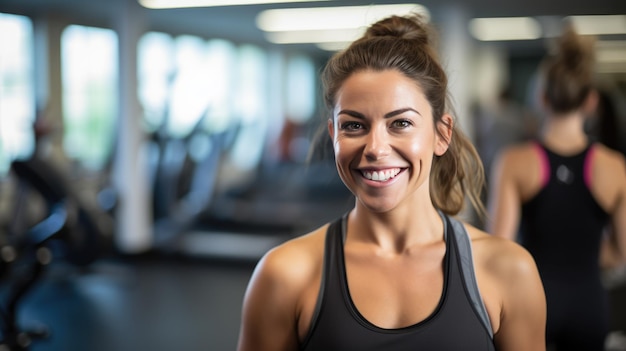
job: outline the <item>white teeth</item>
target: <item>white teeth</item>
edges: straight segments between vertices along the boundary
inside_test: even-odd
[[[400,171],[400,169],[398,168],[393,168],[395,169],[391,169],[383,171],[373,171],[375,172],[366,171],[362,172],[363,176],[367,179],[383,182],[395,177]]]

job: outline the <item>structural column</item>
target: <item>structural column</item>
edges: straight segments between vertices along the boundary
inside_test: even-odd
[[[148,164],[145,149],[145,137],[141,126],[142,116],[141,107],[137,98],[137,43],[144,31],[145,23],[141,10],[136,1],[122,1],[113,2],[119,7],[117,12],[114,25],[119,37],[119,116],[117,138],[117,146],[113,172],[114,184],[119,196],[119,202],[116,217],[117,228],[115,241],[118,249],[123,253],[134,254],[146,251],[152,247],[153,237],[151,206],[151,196],[149,184]]]
[[[471,94],[472,50],[472,41],[468,31],[468,25],[469,17],[466,10],[461,6],[456,4],[442,7],[440,12],[441,18],[438,19],[440,30],[441,57],[444,68],[448,74],[449,84],[449,89],[459,126],[473,141],[474,139],[474,133],[471,112]]]
[[[441,17],[437,19],[440,30],[441,58],[448,77],[449,85],[449,92],[456,114],[457,128],[464,132],[474,143],[476,139],[471,106],[473,97],[471,93],[473,82],[472,70],[473,58],[472,41],[468,30],[469,16],[466,10],[459,4],[453,5],[443,5],[438,13]],[[473,224],[478,225],[476,213],[471,210],[471,206],[466,206],[460,215]]]
[[[45,155],[56,165],[58,170],[70,177],[70,163],[63,149],[63,130],[64,122],[63,118],[62,99],[61,58],[61,35],[67,23],[53,16],[48,15],[35,17],[33,21],[33,34],[34,42],[33,49],[35,88],[35,100],[36,108],[40,110],[41,116],[53,129],[50,139],[49,149],[45,150]]]

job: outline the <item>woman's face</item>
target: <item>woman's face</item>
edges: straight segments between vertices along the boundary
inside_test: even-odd
[[[352,74],[337,92],[333,116],[328,125],[333,142],[336,162],[338,172],[343,181],[361,203],[374,212],[386,212],[407,201],[418,201],[427,200],[430,205],[428,184],[433,155],[442,155],[447,149],[448,142],[436,134],[430,105],[420,88],[411,80],[397,70],[374,71],[367,70]],[[444,127],[442,123],[438,123],[441,131],[450,141],[452,120],[447,114],[443,120],[449,119],[450,128]]]

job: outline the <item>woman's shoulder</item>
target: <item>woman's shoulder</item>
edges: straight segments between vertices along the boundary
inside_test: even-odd
[[[255,270],[255,275],[261,275],[271,280],[290,281],[294,283],[312,277],[320,269],[324,250],[324,245],[328,223],[306,234],[288,240],[269,250],[259,261]]]
[[[597,166],[606,167],[610,170],[613,170],[617,172],[622,172],[622,175],[626,170],[626,161],[624,155],[618,151],[612,149],[600,143],[596,143],[593,147],[594,153],[594,161],[599,165]]]
[[[497,169],[499,169],[499,173],[508,173],[515,174],[524,173],[529,170],[529,165],[539,165],[541,160],[541,145],[534,141],[528,141],[520,143],[513,144],[503,148],[497,155],[496,160]]]
[[[529,337],[539,337],[545,330],[546,301],[542,282],[533,258],[527,250],[512,240],[491,235],[470,225],[466,225],[472,243],[474,264],[479,289],[488,312],[497,342],[501,345],[505,343],[519,343],[520,341],[527,342]]]
[[[624,155],[601,144],[594,144],[593,157],[591,163],[591,190],[599,204],[608,212],[611,214],[621,200],[626,198],[626,162]]]
[[[542,145],[535,141],[527,141],[510,145],[503,148],[499,154],[501,159],[502,159],[514,162],[521,160],[527,159],[530,157],[535,157],[538,153]]]
[[[523,199],[529,199],[539,190],[546,178],[546,164],[547,160],[541,148],[540,144],[534,141],[528,141],[510,146],[502,150],[498,157],[492,178],[506,181],[509,184],[514,184],[516,190]]]
[[[506,280],[515,279],[528,274],[536,274],[536,265],[532,256],[524,247],[512,240],[492,235],[469,224],[464,224],[467,230],[471,240],[474,259],[475,263],[488,272],[498,277],[505,278]]]

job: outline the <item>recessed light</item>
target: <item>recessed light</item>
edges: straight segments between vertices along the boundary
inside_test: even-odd
[[[230,6],[241,5],[271,4],[274,3],[286,3],[307,2],[312,0],[138,0],[139,4],[144,7],[152,9],[166,9],[177,8],[200,7]],[[330,1],[328,0],[315,0],[318,1]]]
[[[596,35],[619,34],[626,34],[626,15],[591,15],[589,16],[570,16],[563,19],[566,21],[571,21],[577,33],[584,35]]]
[[[352,41],[358,38],[367,26],[380,19],[394,15],[405,15],[411,13],[421,13],[428,21],[430,14],[426,8],[418,4],[389,4],[387,5],[352,6],[276,9],[265,10],[257,16],[256,21],[258,28],[266,32],[266,37],[269,41],[282,44],[289,43],[315,43]]]
[[[538,21],[530,17],[499,17],[497,18],[476,18],[471,20],[469,24],[470,33],[477,39],[483,41],[527,40],[532,40],[540,38],[542,33]]]

